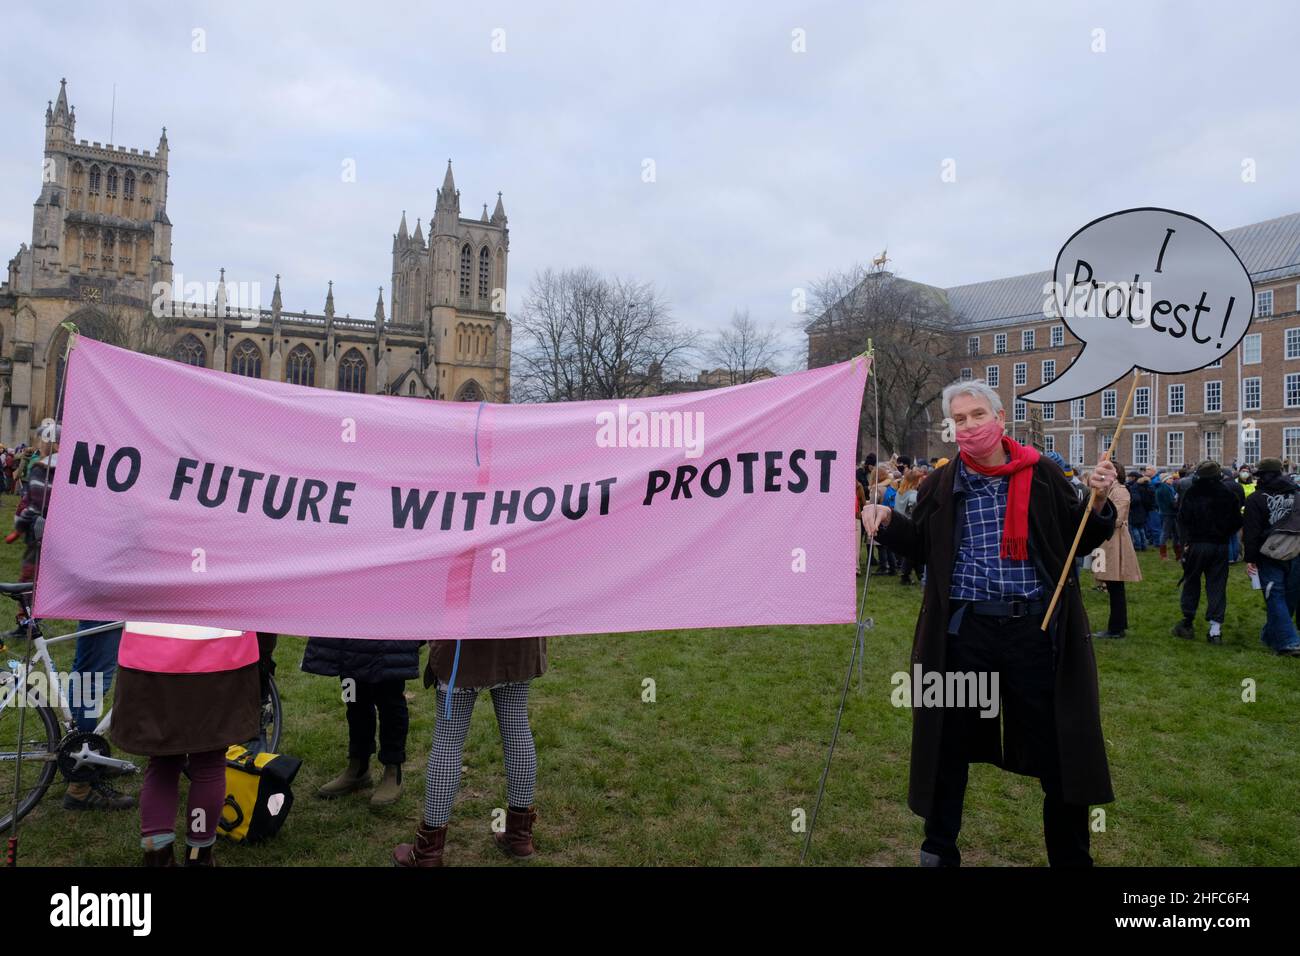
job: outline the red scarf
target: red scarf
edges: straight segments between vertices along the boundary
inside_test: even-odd
[[[1005,434],[1001,440],[1002,450],[1010,456],[1010,460],[1004,464],[990,467],[977,463],[964,452],[959,453],[966,467],[982,475],[993,477],[1010,476],[1007,505],[1000,551],[1000,557],[1015,560],[1028,560],[1028,510],[1032,479],[1032,467],[1040,458],[1039,452],[1032,447],[1021,445]]]

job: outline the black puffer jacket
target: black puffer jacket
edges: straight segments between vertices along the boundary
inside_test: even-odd
[[[1290,516],[1297,490],[1296,484],[1288,477],[1274,473],[1268,481],[1259,483],[1254,492],[1247,498],[1245,507],[1243,540],[1245,561],[1252,563],[1271,560],[1261,555],[1260,550],[1271,528],[1283,522]]]
[[[310,637],[308,641],[301,667],[303,671],[318,675],[353,679],[360,682],[371,683],[393,680],[410,680],[420,676],[419,653],[423,642],[414,640],[377,640]]]
[[[1226,546],[1229,538],[1242,526],[1241,508],[1237,496],[1226,487],[1218,475],[1210,477],[1197,477],[1189,489],[1181,498],[1178,514],[1179,531],[1184,544],[1207,543]]]

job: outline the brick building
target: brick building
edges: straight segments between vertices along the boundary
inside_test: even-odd
[[[1300,212],[1223,232],[1247,268],[1255,290],[1255,315],[1249,335],[1215,366],[1179,376],[1143,374],[1114,456],[1124,465],[1174,467],[1209,457],[1225,463],[1256,463],[1261,457],[1278,456],[1300,469]],[[952,377],[983,378],[998,391],[1008,411],[1008,431],[1018,439],[1057,452],[1073,463],[1094,462],[1113,436],[1131,379],[1126,378],[1100,393],[1072,401],[1038,405],[1016,399],[1065,371],[1081,347],[1062,322],[1044,316],[1045,288],[1053,273],[1045,271],[937,290],[949,303],[951,347],[956,356]],[[951,454],[954,446],[943,441],[938,427],[925,431],[925,448],[896,449],[930,457]],[[816,354],[817,321],[809,325],[810,355]],[[936,424],[943,418],[936,402],[929,419]]]

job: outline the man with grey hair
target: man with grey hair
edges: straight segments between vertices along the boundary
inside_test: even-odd
[[[1080,502],[1059,466],[1004,435],[1006,415],[997,392],[979,379],[950,384],[941,396],[946,420],[955,430],[959,454],[923,481],[911,518],[869,503],[861,512],[865,531],[927,570],[923,602],[914,637],[912,661],[925,672],[945,675],[944,686],[972,675],[997,674],[1003,706],[992,716],[953,700],[936,707],[914,704],[909,807],[926,820],[921,865],[960,865],[957,843],[970,761],[985,762],[1039,778],[1044,793],[1043,818],[1048,860],[1053,865],[1090,865],[1088,806],[1113,800],[1099,712],[1096,664],[1074,563],[1066,560],[1080,521],[1085,522],[1079,552],[1089,553],[1112,535],[1116,511],[1106,498],[1117,471],[1103,455],[1087,481],[1093,494]],[[1058,577],[1068,567],[1065,588],[1045,630],[1041,626]]]

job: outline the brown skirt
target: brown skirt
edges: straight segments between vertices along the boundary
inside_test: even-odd
[[[127,752],[144,756],[167,756],[216,750],[256,738],[260,729],[260,687],[257,662],[232,671],[196,674],[162,674],[118,666],[109,737],[114,745]]]

